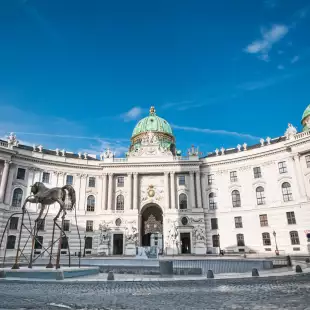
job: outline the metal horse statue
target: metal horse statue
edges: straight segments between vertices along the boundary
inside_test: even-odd
[[[27,202],[32,203],[41,203],[41,209],[39,215],[35,221],[35,223],[30,261],[29,267],[32,268],[32,257],[34,242],[37,236],[38,228],[38,223],[41,218],[46,207],[57,202],[60,206],[59,212],[54,219],[53,229],[49,262],[46,268],[53,268],[52,260],[53,244],[54,246],[55,225],[59,228],[60,232],[56,262],[56,268],[60,268],[60,252],[61,248],[62,238],[65,234],[63,230],[64,220],[66,214],[67,214],[66,210],[71,211],[75,208],[75,218],[77,230],[80,242],[80,253],[81,255],[81,244],[80,235],[77,223],[76,212],[75,203],[76,205],[76,197],[74,188],[70,185],[66,185],[62,187],[57,187],[49,189],[42,182],[37,182],[31,186],[31,191],[32,195],[28,196],[25,201],[23,205],[23,215],[27,209],[25,207]],[[21,229],[18,243],[18,247],[16,256],[15,265],[11,268],[16,269],[19,269],[18,262],[18,254],[20,247],[21,233]],[[62,219],[61,226],[57,225],[57,220],[62,212]],[[79,254],[79,267],[80,265],[80,256]],[[48,210],[45,216],[46,217]],[[70,263],[70,256],[69,261]]]

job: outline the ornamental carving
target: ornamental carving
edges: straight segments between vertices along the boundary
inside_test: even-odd
[[[200,218],[198,219],[194,218],[190,218],[189,221],[189,223],[204,223],[204,218]]]
[[[151,184],[152,185],[149,185],[147,189],[142,189],[141,193],[142,193],[141,203],[142,202],[149,200],[157,202],[160,202],[163,198],[164,191],[162,188],[158,188]]]
[[[196,243],[199,242],[203,242],[203,244],[206,240],[205,230],[204,230],[202,226],[198,225],[198,226],[194,228],[194,234]]]
[[[127,222],[125,223],[130,223],[130,225],[127,225],[125,229],[125,239],[126,243],[132,243],[136,244],[138,241],[138,231],[136,223],[136,221],[130,221],[132,222]]]
[[[161,222],[156,220],[155,216],[151,214],[146,222],[145,220],[144,223],[144,234],[153,233],[163,233],[163,227]]]
[[[104,243],[109,241],[110,237],[110,235],[111,229],[109,224],[113,223],[110,220],[109,222],[103,221],[100,225],[99,223],[99,228],[100,234],[99,238],[100,244],[101,245]]]

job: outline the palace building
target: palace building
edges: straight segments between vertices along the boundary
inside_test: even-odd
[[[76,208],[67,214],[64,223],[66,235],[63,239],[61,253],[75,255],[81,250],[76,225],[81,235],[82,249],[86,255],[136,255],[136,247],[156,246],[163,255],[180,255],[184,254],[201,255],[216,254],[222,249],[229,253],[245,253],[274,254],[276,250],[283,254],[309,254],[307,234],[310,229],[310,104],[302,116],[302,129],[299,133],[290,123],[282,137],[261,139],[254,145],[243,144],[231,149],[218,149],[204,157],[199,157],[199,151],[192,147],[184,157],[177,148],[177,142],[168,122],[157,115],[155,109],[151,107],[149,115],[138,122],[133,131],[130,146],[125,158],[116,158],[113,152],[107,148],[97,159],[87,154],[74,154],[59,149],[51,150],[39,145],[29,146],[19,144],[15,135],[11,133],[6,141],[0,140],[0,230],[1,236],[11,214],[20,212],[25,198],[30,195],[31,185],[41,181],[49,188],[71,184],[76,192]],[[59,204],[50,205],[46,218],[40,222],[38,236],[40,242],[35,242],[35,253],[39,254],[50,245],[54,218],[59,209]],[[18,235],[22,216],[17,214],[9,221],[1,249],[1,255],[12,256],[16,253]],[[41,205],[26,204],[33,223],[38,215]],[[26,242],[29,234],[24,228],[21,243]]]

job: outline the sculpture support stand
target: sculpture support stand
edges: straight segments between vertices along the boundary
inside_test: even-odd
[[[32,237],[31,249],[30,260],[28,266],[28,268],[32,268],[33,258],[33,254],[35,241],[37,237],[37,231],[38,233],[37,226],[37,220],[35,223],[33,236]]]
[[[60,230],[60,234],[58,246],[58,249],[56,261],[56,269],[59,269],[60,267],[60,255],[62,243],[63,231],[64,222],[65,216],[65,212],[63,212],[61,226]],[[70,256],[70,253],[69,254]]]
[[[47,266],[45,267],[48,268],[53,268],[52,259],[52,254],[53,250],[54,240],[55,228],[56,222],[54,219],[53,230],[52,235],[51,248],[49,262]]]
[[[26,211],[25,208],[25,204],[22,209],[22,217],[20,230],[19,235],[18,244],[16,253],[15,262],[13,266],[12,265],[12,269],[19,269],[19,259],[20,245],[21,239],[22,229],[24,225],[24,216]]]

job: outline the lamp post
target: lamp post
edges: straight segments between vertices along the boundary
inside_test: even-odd
[[[219,256],[221,254],[220,243],[220,234],[216,235],[218,236],[218,242],[219,252]]]
[[[86,235],[84,235],[84,246],[83,257],[85,257],[86,241]]]
[[[276,248],[275,252],[278,257],[279,253],[279,252],[277,244],[276,233],[277,232],[273,231],[273,235],[275,239]]]

